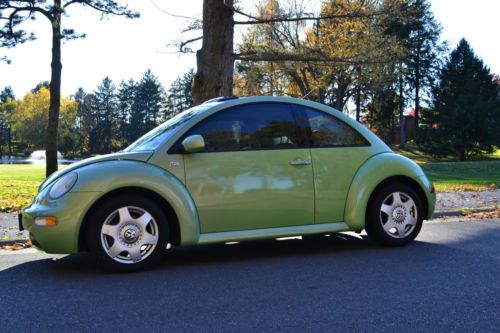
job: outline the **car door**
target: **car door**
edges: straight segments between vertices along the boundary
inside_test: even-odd
[[[314,202],[313,179],[310,151],[307,145],[305,133],[297,127],[292,106],[282,103],[257,103],[237,106],[217,112],[203,120],[187,132],[182,138],[195,134],[203,136],[206,147],[200,152],[183,155],[185,167],[186,185],[196,205],[200,220],[202,233],[219,232],[302,225],[314,223]]]
[[[369,142],[353,128],[338,118],[325,112],[303,106],[295,106],[300,116],[300,120],[308,130],[308,137],[311,147],[311,154],[314,172],[315,202],[315,223],[343,222],[345,205],[349,188],[358,169],[372,154],[369,149]]]

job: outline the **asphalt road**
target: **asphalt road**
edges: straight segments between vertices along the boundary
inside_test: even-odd
[[[500,219],[495,221],[427,223],[416,242],[402,248],[381,248],[366,240],[349,235],[325,239],[318,242],[297,240],[268,241],[231,245],[216,245],[172,251],[161,266],[152,271],[123,275],[105,273],[95,267],[89,255],[53,256],[35,252],[13,253],[0,252],[0,330],[4,332],[25,331],[49,332],[68,331],[239,331],[243,332],[266,331],[353,331],[498,332],[500,325]]]

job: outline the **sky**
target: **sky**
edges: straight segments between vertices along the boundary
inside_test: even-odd
[[[185,0],[179,1],[157,0],[130,1],[130,8],[140,11],[140,19],[130,20],[119,17],[111,17],[102,21],[99,13],[79,6],[69,7],[69,17],[63,17],[63,27],[73,28],[80,33],[86,33],[87,38],[65,42],[62,47],[63,72],[62,77],[62,93],[67,96],[72,94],[80,87],[92,92],[105,76],[109,76],[117,86],[121,80],[138,79],[147,69],[151,69],[158,77],[166,89],[177,77],[196,65],[195,54],[181,55],[175,52],[175,48],[168,45],[183,37],[187,39],[197,37],[197,33],[182,34],[182,30],[190,21],[186,19],[176,18],[165,14],[162,10],[181,15],[201,18],[202,0]],[[452,49],[463,36],[468,40],[476,53],[494,73],[500,73],[500,46],[498,34],[498,13],[500,13],[500,0],[431,0],[432,8],[443,29],[443,39],[448,41]],[[12,86],[17,97],[21,97],[39,83],[50,79],[50,26],[46,18],[40,17],[34,22],[30,22],[23,28],[37,32],[37,40],[23,44],[12,49],[0,49],[0,55],[7,55],[13,62],[9,65],[0,61],[0,90],[9,85]],[[247,8],[253,8],[254,0],[240,0],[240,4]],[[200,43],[192,45],[194,50],[200,47]]]

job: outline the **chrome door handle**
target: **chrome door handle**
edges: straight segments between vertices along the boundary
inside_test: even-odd
[[[309,160],[295,160],[291,162],[290,163],[290,164],[295,166],[300,165],[310,165],[311,163],[311,161]]]

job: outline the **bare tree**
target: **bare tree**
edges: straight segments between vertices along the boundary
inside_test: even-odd
[[[354,64],[366,63],[366,60],[340,57],[333,57],[326,54],[319,49],[308,48],[293,52],[270,50],[251,51],[242,53],[235,53],[233,47],[235,26],[240,25],[245,26],[261,24],[273,24],[287,22],[298,22],[343,19],[363,19],[384,14],[386,12],[356,10],[349,12],[343,12],[338,14],[334,12],[318,15],[302,12],[295,16],[290,16],[289,14],[266,17],[251,15],[236,7],[233,0],[204,0],[203,5],[202,36],[179,42],[178,46],[180,52],[192,52],[187,45],[198,40],[202,40],[202,47],[197,52],[197,70],[193,84],[193,97],[195,105],[199,104],[208,99],[220,96],[232,95],[234,60],[255,61],[291,62],[330,62]],[[235,13],[246,19],[240,20],[234,20]],[[376,2],[376,0],[366,0],[366,2]]]
[[[197,60],[197,70],[193,82],[193,97],[195,105],[199,104],[208,99],[220,96],[227,96],[232,95],[234,59],[233,50],[234,24],[233,16],[234,12],[233,0],[204,0],[203,7],[203,35],[202,48],[196,52]]]

